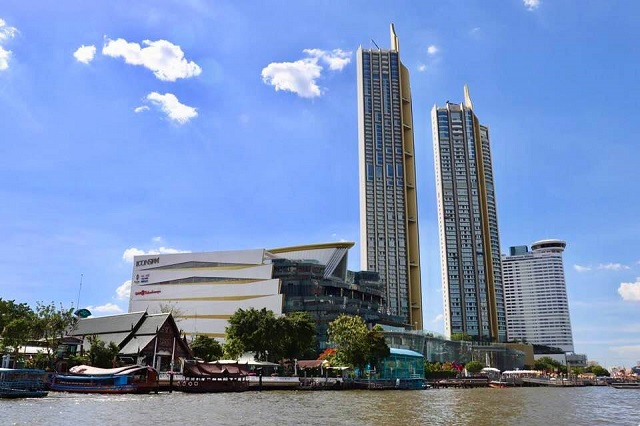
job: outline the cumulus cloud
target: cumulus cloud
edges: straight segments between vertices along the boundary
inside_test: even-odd
[[[617,271],[630,269],[630,267],[629,266],[618,263],[608,263],[606,264],[599,264],[597,268],[600,269]]]
[[[593,268],[590,266],[583,266],[576,264],[573,265],[573,266],[576,271],[580,273],[589,271]]]
[[[640,302],[640,277],[638,277],[634,283],[621,283],[618,289],[618,292],[624,301]]]
[[[130,297],[131,286],[132,282],[131,280],[127,280],[120,286],[116,289],[116,296],[118,300],[128,300]]]
[[[435,55],[439,50],[437,46],[435,45],[429,45],[427,49],[427,53],[430,55]]]
[[[523,0],[523,2],[525,6],[530,11],[532,11],[536,9],[540,6],[541,1],[539,0]]]
[[[424,72],[427,68],[425,64],[419,64],[417,68],[419,72]]]
[[[148,106],[138,106],[140,107],[136,107],[134,110],[135,113],[138,113],[146,111],[150,109]]]
[[[81,45],[73,54],[77,61],[85,64],[89,64],[94,58],[96,51],[96,47],[92,45],[89,46]]]
[[[179,102],[178,98],[174,94],[170,93],[161,94],[156,92],[153,92],[147,95],[146,99],[166,114],[168,118],[180,124],[184,124],[198,115],[196,108],[188,106]]]
[[[124,312],[123,309],[116,305],[112,303],[106,303],[106,304],[98,306],[92,307],[94,306],[89,306],[87,309],[93,313],[100,313],[107,314],[116,313],[120,313]]]
[[[190,250],[182,250],[166,247],[160,247],[156,249],[153,249],[146,251],[133,247],[125,250],[122,257],[124,261],[129,262],[133,262],[133,258],[136,256],[148,255],[163,254],[190,253]]]
[[[149,41],[151,40],[143,40],[142,45],[132,42],[128,42],[124,39],[120,38],[116,40],[107,39],[102,50],[103,55],[110,56],[115,58],[122,57],[126,63],[133,65],[140,65],[152,71],[157,78],[163,81],[175,81],[181,78],[188,78],[200,75],[202,68],[193,61],[187,61],[181,48],[165,40]]]
[[[9,65],[9,60],[11,56],[12,52],[10,50],[6,50],[3,46],[4,42],[12,38],[14,38],[18,31],[15,27],[8,26],[4,20],[0,18],[0,71],[8,69]]]
[[[330,70],[340,71],[350,63],[352,51],[344,51],[341,49],[335,49],[331,51],[327,51],[320,49],[305,49],[302,51],[310,56],[321,60],[328,65]]]
[[[319,49],[304,49],[303,52],[309,56],[293,62],[278,62],[271,63],[264,68],[261,73],[262,79],[265,84],[274,86],[276,91],[284,90],[292,92],[303,98],[312,98],[322,96],[322,91],[316,80],[320,78],[324,68],[320,63],[320,61],[328,65],[329,69],[335,71],[341,71],[350,61],[352,52],[339,49],[335,49],[331,51],[326,51]]]

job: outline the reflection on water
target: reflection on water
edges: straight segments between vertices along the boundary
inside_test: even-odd
[[[640,390],[619,390],[607,387],[587,387],[585,388],[437,389],[421,391],[322,391],[247,392],[238,394],[202,394],[163,393],[156,395],[127,395],[117,396],[68,394],[51,392],[45,399],[0,400],[0,425],[65,425],[76,423],[87,425],[142,425],[153,424],[189,426],[194,425],[450,425],[624,425],[640,426]]]

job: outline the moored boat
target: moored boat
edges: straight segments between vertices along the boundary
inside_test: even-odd
[[[191,393],[239,392],[247,391],[249,389],[248,372],[245,365],[234,363],[232,364],[228,363],[222,364],[218,362],[207,363],[201,362],[185,362],[183,369],[183,380],[178,380],[173,382],[173,389],[179,391]]]
[[[62,392],[111,394],[144,393],[157,392],[159,387],[157,370],[147,366],[137,365],[109,369],[105,369],[82,365],[71,368],[69,374],[57,374],[51,379],[50,390]]]
[[[610,386],[617,389],[636,389],[640,390],[640,382],[613,382],[609,384],[611,385]]]
[[[14,398],[37,397],[43,397],[47,396],[48,392],[46,388],[46,374],[44,370],[34,369],[16,369],[0,368],[0,398]]]

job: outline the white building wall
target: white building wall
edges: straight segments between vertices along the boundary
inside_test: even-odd
[[[187,335],[201,334],[221,339],[225,339],[225,330],[228,318],[239,308],[247,309],[251,308],[272,310],[277,316],[283,313],[283,297],[280,293],[280,280],[272,278],[273,266],[265,260],[265,250],[245,250],[237,251],[135,256],[129,307],[129,312],[144,311],[151,313],[159,312],[164,308],[172,308],[177,315],[176,319],[178,327]]]
[[[529,343],[557,347],[566,352],[574,351],[562,255],[566,243],[558,240],[549,240],[549,244],[542,244],[541,247],[522,255],[503,257],[503,268],[505,299],[507,318],[507,332],[509,340],[525,340]]]

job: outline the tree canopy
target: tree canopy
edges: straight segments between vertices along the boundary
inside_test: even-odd
[[[221,344],[216,340],[205,335],[198,335],[191,343],[190,347],[193,352],[194,356],[202,359],[207,362],[214,361],[220,359],[223,355],[223,349]]]
[[[358,316],[341,315],[330,323],[328,329],[328,336],[329,340],[335,347],[337,361],[360,368],[362,372],[368,363],[372,367],[378,364],[380,360],[389,355],[390,350],[384,338],[381,326],[376,326],[372,330],[368,330],[366,324],[362,318]]]
[[[476,374],[480,372],[484,367],[484,366],[481,362],[472,360],[465,364],[465,368],[469,373]]]
[[[260,310],[251,307],[250,309],[238,309],[230,318],[226,329],[227,339],[225,346],[225,356],[229,355],[232,358],[237,358],[245,352],[254,352],[256,360],[277,362],[284,358],[293,359],[301,357],[314,350],[315,344],[315,324],[307,312],[294,312],[284,316],[278,317],[271,311],[264,308]]]

